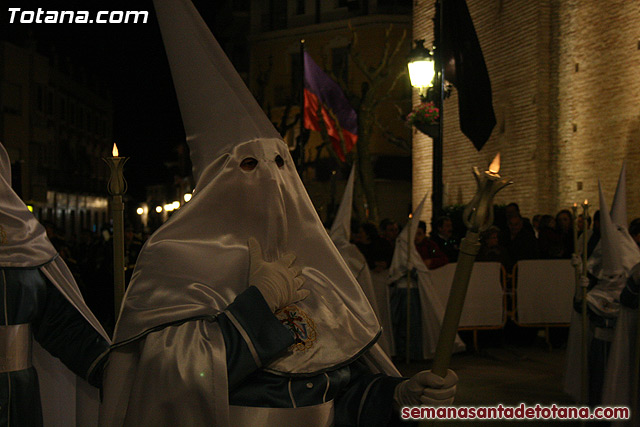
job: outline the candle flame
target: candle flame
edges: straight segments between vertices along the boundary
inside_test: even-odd
[[[500,166],[500,153],[497,153],[497,154],[491,163],[489,167],[489,172],[496,174],[499,172]]]
[[[588,200],[586,199],[585,198],[584,205],[588,205]]]
[[[117,157],[119,156],[119,152],[116,144],[114,141],[112,152],[113,157]]]
[[[573,206],[575,208],[577,208],[577,203],[574,203]]]

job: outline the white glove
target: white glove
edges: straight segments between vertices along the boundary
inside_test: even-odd
[[[588,277],[584,276],[580,276],[579,283],[581,288],[588,288],[590,283],[590,281]]]
[[[273,312],[305,298],[309,295],[310,290],[300,289],[304,282],[304,278],[301,274],[301,268],[291,266],[296,258],[294,254],[290,253],[273,262],[268,262],[264,261],[260,244],[256,239],[250,238],[248,242],[250,258],[250,268],[249,285],[258,288],[270,308]]]
[[[416,374],[411,378],[397,385],[394,394],[394,402],[398,407],[426,405],[433,406],[448,406],[452,404],[455,396],[458,378],[454,371],[448,370],[447,375],[443,378],[429,370],[425,370]]]
[[[571,257],[571,265],[575,268],[582,267],[582,257],[579,255],[575,253],[573,253]]]

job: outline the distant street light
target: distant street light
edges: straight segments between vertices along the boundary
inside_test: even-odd
[[[142,207],[138,207],[136,211],[136,212],[138,215],[142,215],[144,213],[144,209]]]
[[[157,213],[161,213],[163,209],[161,206],[156,206],[155,210]]]

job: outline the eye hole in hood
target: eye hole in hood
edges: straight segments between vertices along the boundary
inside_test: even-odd
[[[276,165],[280,168],[282,168],[284,166],[284,162],[283,158],[279,155],[276,155],[275,160]]]
[[[240,165],[240,168],[245,171],[250,171],[254,170],[257,166],[258,164],[258,160],[252,157],[248,157],[244,159],[243,159]]]

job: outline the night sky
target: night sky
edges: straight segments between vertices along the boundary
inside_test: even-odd
[[[172,180],[172,175],[162,164],[171,159],[176,146],[185,140],[184,133],[168,65],[152,2],[145,0],[128,1],[120,0],[65,1],[61,0],[0,0],[0,38],[20,44],[30,33],[37,41],[39,51],[45,52],[53,48],[61,55],[68,56],[77,64],[81,64],[98,75],[109,85],[112,91],[114,110],[113,134],[122,155],[131,157],[125,169],[126,177],[133,197],[144,198],[144,186]],[[88,10],[94,16],[97,11],[138,10],[150,11],[147,24],[40,24],[10,23],[9,7],[18,7],[22,10],[68,10],[79,11]],[[207,22],[212,22],[219,8],[218,2],[207,0],[195,0],[194,3]]]

